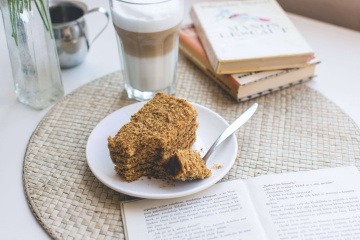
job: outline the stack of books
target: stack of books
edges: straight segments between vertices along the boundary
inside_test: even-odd
[[[320,61],[314,57],[314,53],[283,10],[275,0],[243,0],[239,1],[203,2],[192,5],[190,15],[194,23],[182,26],[180,33],[180,51],[213,80],[238,101],[244,101],[259,96],[309,80],[315,75],[315,67]]]

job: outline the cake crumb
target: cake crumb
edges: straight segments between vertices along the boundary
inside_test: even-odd
[[[221,169],[223,166],[224,165],[218,164],[214,164],[212,167],[212,169]]]
[[[199,179],[204,179],[210,176],[211,172],[206,166],[204,161],[201,157],[199,152],[188,149],[183,149],[175,152],[173,156],[172,155],[164,166],[166,172],[175,180],[185,181]]]

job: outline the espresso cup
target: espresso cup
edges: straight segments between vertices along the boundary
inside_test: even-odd
[[[70,68],[78,65],[84,61],[92,43],[96,40],[105,29],[109,22],[109,15],[105,8],[99,7],[88,10],[87,4],[77,1],[58,0],[50,2],[50,13],[58,55],[61,68]],[[91,13],[95,13],[96,12],[103,14],[106,18],[106,23],[95,36],[90,42],[87,25],[84,17]]]

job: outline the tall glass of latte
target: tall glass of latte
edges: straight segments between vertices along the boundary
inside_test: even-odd
[[[184,5],[182,0],[110,0],[113,23],[118,36],[119,50],[124,74],[125,88],[129,97],[140,101],[152,98],[156,92],[163,92],[169,94],[173,94],[176,74],[176,68],[178,56],[178,38],[179,26],[183,18]]]

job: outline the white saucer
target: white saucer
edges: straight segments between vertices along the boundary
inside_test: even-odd
[[[214,152],[208,161],[206,165],[212,171],[212,175],[208,179],[185,182],[176,182],[172,183],[152,178],[143,177],[138,180],[129,183],[123,180],[116,173],[108,151],[107,140],[109,136],[114,136],[123,125],[130,121],[130,117],[140,109],[146,102],[139,102],[134,104],[124,107],[112,113],[103,119],[93,130],[88,139],[86,150],[87,161],[90,168],[93,173],[102,183],[116,191],[135,197],[157,199],[164,199],[180,197],[192,194],[208,188],[225,176],[232,166],[236,158],[237,154],[238,144],[235,135],[231,136],[220,145]],[[229,124],[218,114],[207,108],[197,104],[192,104],[198,112],[197,120],[199,124],[197,131],[197,139],[193,148],[200,151],[203,156],[216,139]]]

